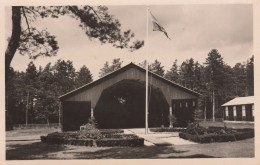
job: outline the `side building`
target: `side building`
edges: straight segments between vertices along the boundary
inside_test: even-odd
[[[222,105],[222,107],[224,107],[223,113],[224,121],[228,122],[231,121],[249,122],[253,122],[254,120],[254,96],[250,96],[246,97],[237,97],[233,99]]]

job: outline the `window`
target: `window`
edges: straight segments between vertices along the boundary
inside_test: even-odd
[[[188,107],[188,102],[185,102],[185,106]]]
[[[226,107],[226,112],[225,110],[226,114],[226,117],[228,117],[228,107]]]
[[[237,116],[236,113],[236,106],[233,106],[233,115],[236,116]]]
[[[182,108],[182,103],[180,101],[180,108]]]
[[[193,107],[195,107],[195,101],[193,101]]]

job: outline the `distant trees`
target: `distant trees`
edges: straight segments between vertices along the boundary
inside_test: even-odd
[[[76,83],[76,87],[80,87],[81,86],[89,83],[93,81],[93,77],[89,69],[84,65],[83,65],[77,73],[76,71],[76,77],[75,81]]]
[[[9,117],[13,120],[7,120],[13,122],[13,124],[19,124],[28,122],[29,123],[51,123],[58,122],[59,118],[59,102],[58,97],[63,94],[83,85],[93,81],[91,72],[89,70],[86,66],[82,66],[77,72],[73,65],[72,61],[58,60],[53,66],[49,62],[42,70],[41,66],[38,70],[32,61],[30,62],[25,72],[21,72],[15,71],[10,67],[6,88],[7,105],[9,109],[8,117]]]
[[[180,83],[180,82],[179,67],[177,63],[177,60],[175,60],[172,66],[169,71],[167,71],[164,77],[169,80],[172,81],[177,82],[175,83]]]
[[[162,66],[161,62],[160,62],[156,59],[153,63],[149,64],[148,65],[148,70],[160,76],[164,76],[165,73],[164,66]],[[138,65],[143,68],[145,69],[146,67],[146,61],[144,61],[138,64]]]
[[[254,56],[252,56],[247,62],[246,69],[247,81],[246,85],[247,83],[247,87],[248,95],[254,95]]]
[[[164,71],[164,66],[163,66],[160,64],[162,63],[157,60],[156,60],[148,66],[150,71],[158,75],[163,76],[164,76],[164,75],[165,69]]]
[[[53,66],[49,62],[45,67],[37,69],[33,62],[30,62],[25,72],[18,72],[9,67],[9,73],[6,82],[6,94],[7,106],[10,110],[8,114],[7,118],[12,118],[12,123],[26,123],[25,113],[28,112],[28,123],[49,123],[58,122],[59,111],[59,106],[58,97],[63,94],[83,85],[93,81],[91,72],[89,70],[86,66],[82,66],[78,71],[76,71],[71,61],[58,60]],[[213,116],[217,118],[222,117],[221,105],[233,98],[239,96],[249,96],[254,94],[254,56],[253,56],[245,62],[238,63],[232,67],[225,63],[221,55],[217,50],[214,49],[209,52],[204,64],[200,64],[192,58],[184,61],[179,65],[177,64],[177,60],[174,61],[171,68],[165,74],[164,66],[157,60],[149,65],[149,70],[169,80],[180,84],[186,87],[201,93],[198,103],[198,108],[194,114],[198,118],[213,118]],[[116,70],[121,68],[122,62],[119,58],[111,60],[111,63],[106,62],[99,72],[100,76],[103,76]]]
[[[200,64],[192,58],[182,62],[180,66],[177,65],[177,60],[175,60],[172,66],[166,73],[164,77],[169,80],[201,93],[200,99],[198,105],[200,109],[204,111],[204,118],[214,118],[216,117],[221,118],[222,116],[221,105],[235,97],[242,96],[248,96],[253,95],[254,87],[254,66],[254,55],[245,63],[238,63],[233,67],[226,64],[217,49],[212,49],[208,54],[203,65]]]
[[[108,74],[116,70],[120,69],[123,62],[120,58],[115,58],[117,59],[113,59],[111,65],[107,62],[109,61],[106,61],[103,67],[104,68],[101,68],[99,73],[99,77],[103,77]]]

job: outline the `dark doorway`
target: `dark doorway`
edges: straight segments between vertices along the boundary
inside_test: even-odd
[[[90,102],[82,101],[64,101],[63,104],[63,125],[63,131],[72,131],[79,130],[81,125],[86,124],[91,115],[91,104]]]
[[[189,122],[193,121],[193,115],[195,110],[197,106],[197,102],[196,99],[175,99],[173,100],[172,101],[172,106],[173,114],[176,118],[176,126],[186,127],[188,123]]]
[[[108,88],[103,91],[96,106],[94,111],[94,115],[97,121],[99,128],[141,128],[145,127],[145,82],[140,81],[136,80],[123,80]],[[149,127],[160,127],[163,123],[163,125],[168,126],[169,122],[167,117],[169,113],[168,108],[169,106],[165,98],[160,89],[149,85],[149,113],[148,118]]]

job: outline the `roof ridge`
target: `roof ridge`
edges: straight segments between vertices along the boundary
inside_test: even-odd
[[[59,99],[77,91],[83,88],[85,88],[85,87],[102,80],[103,79],[104,79],[117,72],[120,70],[125,69],[127,67],[132,65],[144,71],[146,70],[140,66],[139,66],[132,62],[131,62],[126,65],[114,71],[109,73],[102,77],[96,80],[84,85],[73,90],[62,95],[58,97]],[[148,74],[154,75],[162,79],[167,82],[175,85],[188,91],[198,95],[202,95],[201,94],[195,91],[181,85],[175,82],[169,80],[159,75],[148,70]]]

